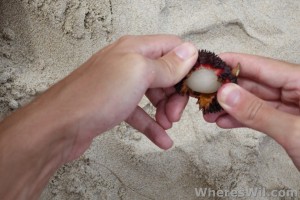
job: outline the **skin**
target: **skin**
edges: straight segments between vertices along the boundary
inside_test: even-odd
[[[96,53],[89,60],[68,76],[54,85],[48,90],[28,105],[15,112],[0,123],[0,193],[1,199],[37,199],[53,174],[60,166],[79,157],[89,146],[94,138],[125,120],[129,124],[147,136],[154,144],[163,149],[169,149],[172,145],[172,141],[165,131],[173,126],[171,124],[179,120],[188,100],[188,96],[179,96],[172,87],[185,76],[196,62],[197,56],[197,50],[191,43],[183,43],[178,37],[169,35],[156,35],[154,36],[130,36],[124,37]],[[204,116],[208,122],[216,122],[220,127],[229,128],[247,126],[264,132],[272,137],[285,148],[298,168],[300,165],[299,156],[299,133],[300,128],[298,124],[299,100],[299,70],[295,65],[265,58],[238,54],[224,54],[220,56],[232,66],[236,66],[237,62],[242,63],[241,76],[242,86],[257,95],[256,96],[237,86],[232,86],[238,88],[239,98],[233,105],[227,101],[231,95],[225,89],[232,87],[230,83],[219,90],[218,99],[227,112],[217,115]],[[145,94],[156,108],[155,120],[146,114],[137,104]]]
[[[189,97],[179,96],[172,87],[187,74],[196,61],[197,57],[197,50],[191,43],[183,43],[178,37],[169,35],[157,35],[155,36],[126,36],[96,53],[85,63],[64,79],[60,81],[31,103],[17,111],[0,123],[0,193],[1,199],[37,199],[53,173],[62,165],[77,158],[84,153],[91,143],[93,138],[110,129],[124,120],[132,126],[143,133],[160,148],[167,149],[171,147],[173,143],[165,131],[171,127],[173,122],[178,121]],[[137,105],[145,94],[156,108],[156,120],[153,119]]]
[[[244,54],[230,53],[224,53],[219,56],[230,66],[236,66],[239,62],[241,66],[238,85],[232,84],[226,84],[219,89],[217,99],[225,111],[215,114],[210,114],[203,116],[207,122],[216,123],[219,127],[226,128],[248,127],[262,132],[276,140],[286,151],[293,161],[296,167],[300,170],[300,88],[300,65],[285,62],[264,57]]]

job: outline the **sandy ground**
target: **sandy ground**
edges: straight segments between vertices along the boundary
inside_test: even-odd
[[[127,34],[140,34],[171,33],[179,35],[184,39],[193,42],[200,48],[204,48],[218,53],[228,51],[243,52],[268,56],[300,64],[300,1],[290,0],[284,1],[278,0],[268,1],[234,0],[230,1],[210,0],[199,1],[193,0],[74,0],[1,0],[0,5],[0,118],[22,106],[77,67],[96,51],[121,36]],[[300,189],[300,174],[280,146],[263,134],[246,129],[230,130],[221,130],[213,124],[205,123],[195,104],[195,100],[191,99],[181,121],[168,132],[176,143],[171,150],[162,151],[149,142],[145,137],[124,123],[95,139],[90,149],[79,159],[62,167],[53,177],[42,195],[41,200],[56,199],[197,199],[194,188],[203,188],[235,190],[254,187],[264,187],[267,191],[276,190]],[[153,115],[154,109],[146,99],[140,103],[146,111]],[[265,196],[253,199],[270,199]],[[201,199],[215,199],[206,197]],[[251,199],[247,197],[238,199]]]

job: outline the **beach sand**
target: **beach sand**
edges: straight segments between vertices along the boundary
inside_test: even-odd
[[[132,34],[136,35],[145,34],[171,33],[181,36],[184,40],[192,42],[200,49],[205,49],[219,53],[229,51],[263,55],[300,64],[300,1],[291,0],[283,1],[278,0],[268,1],[235,0],[231,1],[209,0],[200,1],[190,0],[135,0],[55,0],[1,0],[0,5],[0,118],[3,118],[12,111],[23,106],[80,65],[95,52],[123,35]],[[175,124],[168,132],[174,141],[174,147],[167,151],[160,150],[140,133],[123,123],[95,139],[90,149],[79,159],[60,168],[53,177],[41,196],[41,200],[56,199],[142,199],[198,199],[194,188],[208,188],[212,190],[240,190],[250,188],[265,188],[267,192],[274,190],[298,190],[300,186],[300,178],[299,173],[283,149],[269,137],[249,129],[224,130],[219,128],[214,124],[209,124],[204,121],[194,99],[190,99],[181,121]],[[155,111],[153,106],[144,98],[140,104],[152,116]],[[200,199],[219,199],[207,196]],[[254,199],[271,199],[268,197],[259,197]],[[221,199],[237,199],[232,196]],[[248,196],[238,199],[253,199]]]

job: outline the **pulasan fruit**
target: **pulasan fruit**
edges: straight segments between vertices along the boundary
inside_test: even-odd
[[[177,92],[182,95],[188,95],[197,98],[197,104],[199,104],[199,109],[203,111],[204,114],[218,112],[222,110],[222,108],[217,100],[217,92],[220,87],[224,84],[229,83],[237,83],[237,79],[239,74],[240,68],[240,64],[233,68],[229,66],[219,57],[215,54],[206,50],[199,50],[198,54],[198,58],[195,64],[188,74],[178,83],[175,86]]]

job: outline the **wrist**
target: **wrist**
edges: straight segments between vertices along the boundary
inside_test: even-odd
[[[56,110],[54,104],[47,102],[43,96],[25,107],[14,113],[0,124],[0,172],[1,176],[0,185],[0,196],[9,199],[19,199],[17,198],[33,199],[37,198],[53,173],[67,160],[67,153],[72,144],[73,135],[69,133],[69,123],[71,119],[59,114],[63,111]]]

